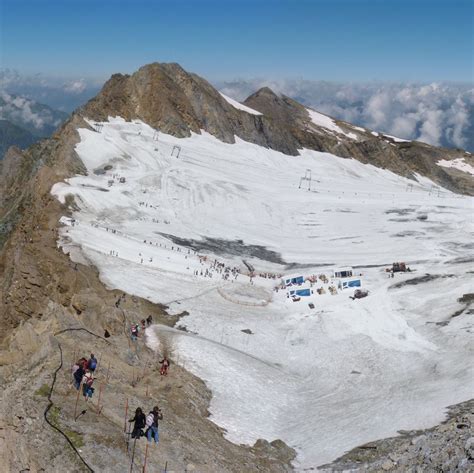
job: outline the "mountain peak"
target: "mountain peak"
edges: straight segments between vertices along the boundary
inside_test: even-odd
[[[275,97],[279,98],[279,95],[273,91],[270,87],[266,86],[259,88],[254,94],[252,94],[249,98],[253,96],[266,96]]]
[[[105,121],[110,117],[120,116],[126,120],[140,119],[154,128],[177,137],[188,137],[193,133],[200,134],[203,129],[225,143],[234,143],[236,136],[246,141],[291,155],[298,155],[303,148],[327,152],[343,157],[352,158],[384,168],[405,176],[410,176],[415,172],[421,173],[453,189],[471,190],[472,185],[462,176],[453,180],[449,175],[450,171],[435,165],[435,160],[443,158],[447,152],[434,147],[403,143],[390,142],[381,136],[371,134],[346,124],[336,122],[329,117],[309,111],[305,106],[287,96],[277,93],[268,87],[262,87],[243,102],[251,111],[227,99],[208,82],[196,74],[188,72],[176,63],[155,63],[145,65],[131,75],[115,74],[105,85],[100,93],[80,110],[80,114],[89,119]],[[462,154],[450,151],[452,160]]]

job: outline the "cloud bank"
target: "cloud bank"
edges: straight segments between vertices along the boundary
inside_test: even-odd
[[[219,89],[227,95],[241,101],[261,87],[266,86],[279,93],[284,94],[333,117],[361,126],[409,140],[419,140],[433,145],[466,149],[474,152],[474,88],[472,84],[433,83],[429,84],[381,83],[340,83],[320,81],[294,80],[273,81],[258,79],[240,80],[216,83]]]
[[[46,104],[54,109],[60,110],[70,113],[78,107],[97,94],[103,84],[102,80],[78,78],[49,77],[41,74],[25,75],[10,69],[0,69],[0,90],[8,93],[12,95],[18,95],[26,97],[37,102]]]
[[[11,95],[4,91],[0,91],[0,119],[7,120],[15,125],[27,130],[34,135],[40,137],[48,136],[67,118],[67,114],[53,110],[49,107],[38,103],[34,101],[21,96]]]
[[[226,95],[241,101],[264,85],[279,93],[287,95],[304,104],[336,118],[358,125],[405,139],[422,141],[433,145],[464,149],[474,152],[474,84],[436,83],[427,84],[374,82],[370,83],[342,83],[323,81],[297,80],[240,79],[232,81],[217,82],[213,84]],[[3,69],[0,73],[0,89],[11,95],[20,95],[47,105],[55,109],[71,112],[97,94],[104,81],[98,79],[47,77],[40,74],[26,76],[13,70]],[[27,107],[23,113],[32,124],[41,119],[29,114]]]

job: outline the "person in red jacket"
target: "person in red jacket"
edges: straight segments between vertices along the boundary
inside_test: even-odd
[[[165,376],[168,374],[168,370],[170,365],[170,361],[168,360],[166,356],[164,356],[163,361],[162,359],[159,363],[162,365],[160,370],[160,374]]]

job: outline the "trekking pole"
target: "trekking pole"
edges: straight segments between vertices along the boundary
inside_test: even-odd
[[[107,385],[109,378],[110,362],[109,360],[108,364],[106,376],[106,381],[105,381]]]
[[[167,462],[166,460],[164,472],[162,473],[167,473]]]
[[[124,423],[124,432],[126,432],[127,421],[128,407],[128,398],[126,398],[125,410]]]
[[[148,452],[149,443],[148,442],[146,443],[145,454],[143,466],[142,473],[146,473],[147,458]]]
[[[129,448],[131,432],[133,431],[129,430],[126,434],[127,441],[126,439],[127,447],[127,455],[129,455]]]
[[[133,445],[132,456],[130,468],[130,473],[132,473],[134,464],[134,460],[135,452],[136,443],[137,439],[135,437]]]
[[[102,396],[103,388],[103,382],[100,386],[99,391],[98,401],[97,405],[99,416],[101,411],[100,404]]]
[[[73,356],[72,364],[71,365],[71,370],[74,365],[76,360],[76,349],[74,349]]]
[[[74,413],[74,417],[76,420],[77,409],[78,401],[80,393],[82,389],[82,382],[81,382],[78,390],[75,404]]]
[[[101,363],[102,352],[101,354],[100,352],[99,357],[97,363],[95,372],[97,372],[99,367]]]

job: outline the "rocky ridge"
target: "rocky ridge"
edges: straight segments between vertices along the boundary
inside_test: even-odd
[[[420,431],[414,431],[400,432],[400,436],[369,443],[352,450],[331,464],[320,467],[320,472],[362,472],[373,473],[386,471],[396,473],[464,472],[470,472],[474,470],[474,399],[449,408],[448,419],[439,425],[432,428]]]
[[[177,64],[165,64],[153,63],[143,67],[131,75],[114,74],[96,97],[88,102],[78,113],[94,120],[106,120],[108,116],[120,116],[128,120],[139,119],[164,132],[180,137],[189,136],[191,132],[198,133],[204,130],[226,143],[234,143],[235,137],[297,157],[299,149],[304,148],[327,152],[346,158],[352,158],[384,168],[407,177],[413,177],[414,173],[420,174],[453,191],[474,195],[474,185],[470,175],[455,169],[439,167],[436,162],[442,159],[450,160],[462,158],[468,163],[474,164],[472,156],[462,150],[438,148],[423,143],[399,141],[389,136],[372,132],[339,120],[332,120],[340,131],[332,130],[314,123],[305,107],[291,98],[277,95],[267,87],[258,90],[242,103],[262,114],[254,115],[234,107],[207,81],[195,74],[187,72]]]

